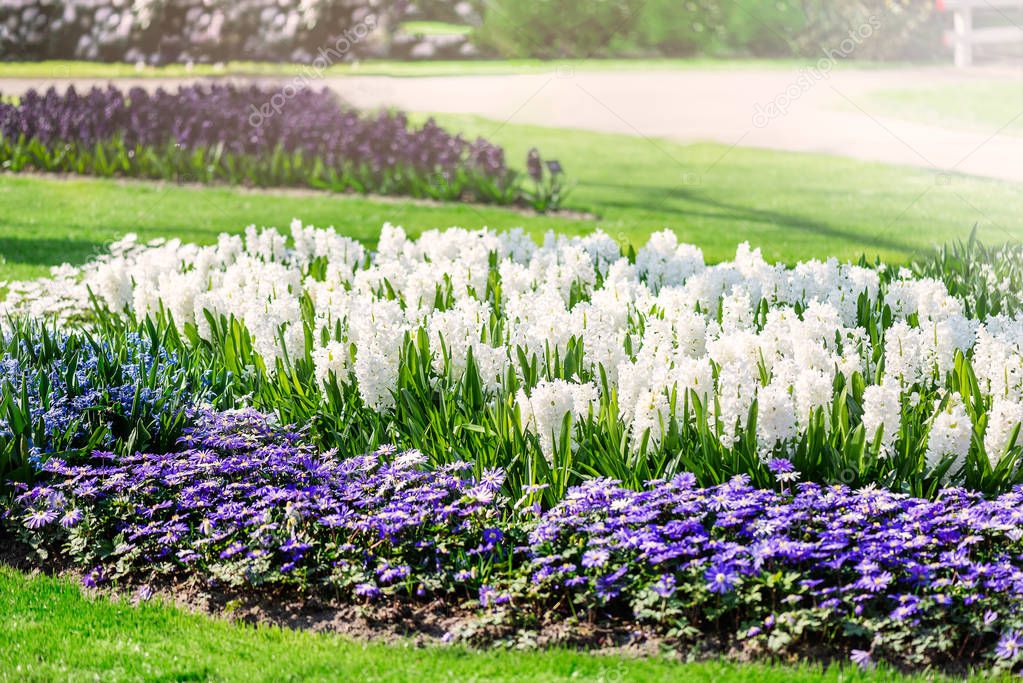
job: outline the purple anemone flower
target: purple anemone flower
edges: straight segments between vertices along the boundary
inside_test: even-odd
[[[1015,660],[1023,649],[1023,634],[1019,631],[1013,630],[1003,633],[998,642],[995,652],[998,658],[1008,660]]]
[[[712,566],[706,570],[704,576],[707,588],[712,592],[720,594],[725,594],[730,592],[739,584],[739,577],[731,567],[725,566]]]

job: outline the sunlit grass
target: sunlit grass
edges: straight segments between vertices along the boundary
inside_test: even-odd
[[[341,637],[269,627],[254,627],[187,613],[160,603],[147,603],[137,607],[128,602],[88,596],[70,581],[37,576],[31,578],[0,564],[0,637],[6,645],[0,651],[0,680],[25,681],[88,680],[119,681],[323,681],[397,682],[402,681],[730,681],[754,683],[778,683],[808,681],[888,681],[905,679],[885,669],[865,673],[848,667],[750,665],[718,661],[684,664],[660,658],[634,658],[569,651],[521,652],[497,649],[477,653],[458,647],[418,647],[409,641],[391,645],[355,642]]]
[[[442,116],[443,125],[472,137],[479,134],[507,147],[509,163],[521,169],[528,149],[536,145],[546,157],[560,159],[573,186],[566,208],[592,213],[596,218],[527,215],[507,209],[454,203],[429,205],[392,198],[383,200],[309,192],[283,193],[76,178],[0,175],[0,280],[38,276],[60,262],[82,263],[120,235],[134,231],[146,239],[165,235],[209,244],[222,231],[239,231],[249,224],[286,227],[295,216],[321,227],[332,226],[372,245],[384,221],[402,225],[412,233],[453,226],[505,229],[521,225],[537,237],[549,229],[576,234],[600,227],[622,242],[643,243],[651,232],[670,227],[684,240],[701,246],[710,261],[733,258],[736,244],[745,240],[762,248],[766,258],[790,263],[811,257],[854,259],[865,253],[898,263],[939,243],[965,238],[976,223],[980,239],[990,244],[1023,237],[1023,187],[1013,183],[960,176],[940,178],[930,171],[817,155],[759,150],[708,143],[691,145],[628,136],[508,124],[472,117]]]
[[[1023,80],[1012,81],[986,81],[982,80],[935,87],[876,91],[867,96],[868,102],[872,102],[877,113],[933,125],[965,127],[990,133],[998,131],[1023,136]]]
[[[573,59],[551,60],[526,59],[432,60],[413,61],[367,60],[333,65],[322,73],[331,76],[362,75],[400,76],[442,76],[528,73],[550,73],[566,66],[575,70],[600,71],[715,69],[797,69],[814,65],[817,60],[775,59],[654,58],[650,59]],[[98,79],[131,77],[138,78],[177,78],[231,76],[289,76],[310,73],[313,64],[235,61],[218,64],[174,64],[154,66],[115,62],[109,63],[67,60],[52,60],[36,62],[0,62],[0,78],[43,79],[81,78]],[[858,62],[853,66],[842,63],[835,68],[891,68],[893,64]],[[412,27],[432,22],[413,22]],[[0,93],[4,87],[0,81]]]

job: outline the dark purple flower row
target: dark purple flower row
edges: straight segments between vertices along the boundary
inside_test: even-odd
[[[15,103],[0,103],[0,135],[11,140],[35,139],[46,145],[73,143],[89,146],[119,137],[129,146],[161,146],[172,142],[187,150],[210,149],[222,144],[225,152],[239,155],[264,156],[278,148],[322,159],[327,166],[364,165],[374,172],[406,167],[424,173],[440,173],[449,177],[459,169],[467,169],[500,183],[509,181],[503,150],[481,138],[470,141],[446,131],[431,120],[416,129],[403,113],[383,112],[370,116],[345,107],[327,90],[221,85],[192,85],[171,93],[161,88],[152,93],[136,87],[126,93],[112,86],[80,94],[72,87],[61,93],[52,88],[43,93],[31,89]]]
[[[932,501],[881,490],[790,483],[792,490],[773,491],[754,488],[742,476],[714,488],[698,488],[691,474],[651,483],[642,491],[627,491],[611,480],[594,480],[571,490],[563,501],[547,512],[501,498],[502,472],[470,476],[467,463],[423,471],[421,454],[387,450],[346,460],[308,448],[302,435],[277,428],[256,412],[205,414],[177,453],[119,458],[98,452],[87,466],[51,460],[44,467],[50,481],[20,493],[13,515],[32,544],[60,546],[96,578],[192,575],[243,585],[279,582],[336,587],[365,599],[384,593],[471,593],[487,608],[511,602],[519,615],[552,608],[642,620],[685,637],[724,636],[758,648],[781,650],[824,640],[836,646],[857,648],[859,662],[873,656],[913,664],[994,658],[1015,661],[1022,642],[1017,632],[1023,625],[1023,489],[990,500],[960,489],[948,489]]]

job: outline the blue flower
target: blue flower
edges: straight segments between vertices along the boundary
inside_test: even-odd
[[[996,647],[995,653],[997,657],[1001,659],[1012,660],[1016,659],[1020,654],[1021,649],[1023,649],[1023,634],[1013,629],[1002,634]]]
[[[652,588],[656,594],[665,599],[673,595],[676,589],[676,580],[674,576],[669,574],[662,574]]]
[[[354,593],[359,596],[372,599],[378,597],[381,591],[377,586],[371,583],[360,583],[354,587]]]
[[[51,509],[37,509],[31,511],[26,514],[24,521],[25,526],[30,529],[38,529],[51,523],[57,519],[58,513]]]
[[[853,649],[850,656],[851,661],[862,669],[870,669],[873,665],[873,661],[870,652],[865,650]]]
[[[593,568],[602,566],[608,561],[610,554],[606,549],[602,548],[590,550],[584,552],[581,561],[582,567]]]
[[[739,577],[731,567],[723,565],[709,567],[704,574],[706,582],[706,587],[712,592],[720,594],[725,594],[731,592],[738,584],[740,580]]]

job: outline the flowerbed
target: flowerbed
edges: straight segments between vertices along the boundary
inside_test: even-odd
[[[785,483],[776,491],[754,488],[744,476],[705,490],[688,473],[632,491],[600,478],[573,489],[551,510],[501,497],[503,473],[496,469],[474,477],[467,462],[425,469],[422,454],[383,449],[365,456],[342,458],[335,452],[317,453],[297,434],[252,411],[201,414],[175,453],[122,456],[98,452],[74,462],[53,457],[44,466],[47,482],[19,493],[8,522],[34,547],[64,555],[84,570],[87,585],[195,580],[250,589],[283,584],[313,594],[341,594],[358,601],[436,596],[471,598],[494,619],[527,629],[546,614],[644,622],[678,645],[711,641],[766,652],[802,651],[823,642],[829,651],[850,650],[862,665],[872,657],[905,665],[1012,666],[1019,660],[1023,597],[1022,488],[991,500],[959,489],[946,489],[932,502],[882,490],[799,484],[787,460],[769,464]]]
[[[0,473],[4,480],[0,490],[6,488],[6,480],[12,477],[24,480],[32,478],[32,463],[39,464],[52,454],[106,448],[121,452],[152,448],[161,451],[173,448],[188,420],[188,412],[214,395],[225,406],[232,400],[223,374],[205,365],[186,350],[171,351],[152,327],[95,337],[83,334],[60,334],[34,322],[17,325],[0,347]]]
[[[610,477],[638,490],[644,482],[690,472],[706,487],[745,473],[759,486],[777,481],[765,464],[772,458],[788,458],[804,480],[858,486],[874,483],[926,497],[952,483],[995,494],[1020,482],[1018,430],[1023,417],[1023,325],[1011,258],[973,264],[974,274],[949,272],[947,281],[875,265],[812,261],[789,268],[767,263],[745,244],[731,262],[707,266],[698,248],[678,243],[670,232],[657,233],[638,252],[625,251],[604,233],[570,238],[550,234],[539,246],[521,232],[431,231],[411,241],[400,228],[385,225],[375,254],[346,237],[294,223],[290,240],[274,230],[250,230],[207,247],[171,242],[142,245],[130,238],[114,246],[110,255],[42,281],[12,284],[5,305],[8,315],[113,321],[153,318],[198,359],[229,372],[234,393],[289,423],[312,425],[312,443],[366,453],[385,443],[421,450],[435,466],[459,460],[472,463],[477,474],[496,466],[506,470],[509,496],[543,484],[545,504],[555,504],[571,486],[594,476]]]
[[[1023,412],[1023,322],[1019,247],[987,250],[974,242],[944,249],[906,269],[818,260],[786,269],[742,244],[734,261],[708,266],[697,249],[660,232],[636,252],[599,233],[571,238],[549,234],[540,246],[520,232],[432,231],[415,240],[386,225],[375,253],[344,236],[295,223],[290,236],[253,228],[209,246],[125,239],[86,266],[57,268],[49,279],[8,284],[0,377],[0,471],[5,485],[1,528],[35,549],[42,567],[58,557],[79,569],[87,585],[223,588],[259,595],[316,596],[372,605],[397,601],[412,609],[429,598],[474,605],[477,635],[493,625],[525,637],[553,622],[637,625],[676,647],[849,656],[862,665],[879,659],[910,667],[1014,669],[1023,643],[1023,495],[1019,435]]]
[[[427,473],[416,470],[423,456],[386,449],[362,457],[338,457],[335,452],[319,453],[301,441],[299,433],[273,427],[267,417],[251,410],[225,413],[203,413],[181,439],[186,451],[122,456],[97,451],[80,463],[54,457],[42,468],[51,481],[18,497],[29,511],[24,518],[27,529],[66,528],[76,561],[96,566],[94,577],[158,576],[186,570],[230,584],[250,586],[276,582],[307,584],[329,583],[360,595],[377,595],[383,587],[406,588],[411,593],[450,585],[455,565],[465,568],[495,548],[485,545],[487,523],[497,514],[496,497],[504,479],[497,472],[475,481],[460,474],[468,467],[457,464]],[[38,539],[49,544],[55,539],[47,533]]]
[[[431,120],[420,127],[412,126],[404,114],[387,112],[367,116],[343,107],[329,90],[196,85],[180,87],[176,93],[159,89],[152,93],[136,87],[125,93],[112,86],[79,94],[72,86],[65,93],[29,91],[18,99],[0,103],[0,167],[12,171],[33,170],[107,176],[122,176],[208,183],[221,182],[259,186],[300,186],[342,192],[354,191],[507,204],[527,204],[539,210],[557,207],[563,193],[559,166],[542,164],[537,152],[532,152],[524,174],[506,167],[503,149],[480,138],[471,142],[442,129]]]

